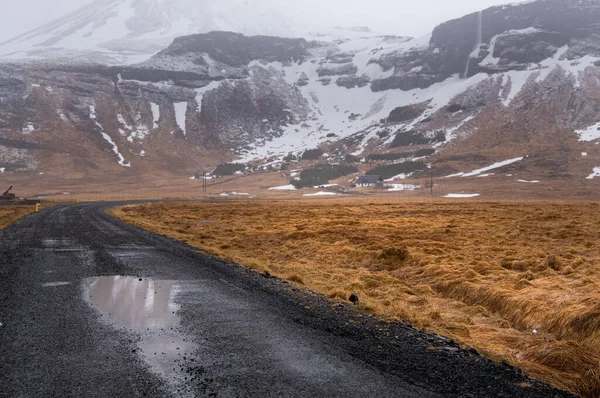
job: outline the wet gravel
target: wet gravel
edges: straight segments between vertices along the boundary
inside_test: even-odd
[[[407,324],[386,322],[356,311],[352,306],[333,303],[308,290],[297,288],[283,281],[201,253],[185,244],[138,229],[111,218],[104,211],[110,204],[85,204],[52,208],[25,218],[0,233],[0,397],[162,397],[177,396],[256,397],[561,397],[572,396],[525,376],[511,366],[493,363],[472,350],[465,350],[450,340],[416,330]],[[86,300],[90,278],[115,275],[142,278],[134,294],[157,312],[174,307],[179,322],[170,327],[149,327],[144,331],[129,319],[121,323]],[[176,333],[173,343],[176,357],[168,368],[160,364],[161,351],[147,345],[147,341],[162,341]],[[173,288],[168,300],[154,300],[145,288],[148,281],[169,281]],[[106,294],[121,294],[125,303],[128,293],[121,285]],[[144,311],[128,311],[123,316],[136,317]]]

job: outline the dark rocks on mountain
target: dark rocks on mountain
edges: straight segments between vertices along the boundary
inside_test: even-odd
[[[9,147],[7,148],[24,149],[44,149],[43,145],[38,144],[30,142],[20,140],[16,140],[4,138],[0,137],[0,146]]]
[[[462,105],[458,104],[450,104],[445,108],[447,112],[452,113],[454,113],[462,111],[464,109]]]
[[[437,81],[437,76],[416,74],[407,74],[405,75],[388,77],[388,78],[373,80],[371,86],[372,91],[377,92],[388,90],[399,89],[403,91],[409,91],[418,88],[424,89],[439,81]]]
[[[310,80],[308,76],[307,76],[305,72],[302,72],[302,73],[296,83],[297,86],[304,86],[308,85]]]
[[[324,77],[319,79],[318,78],[318,83],[319,82],[324,86],[328,86],[331,82],[332,79],[329,77]]]
[[[333,54],[332,54],[327,57],[327,61],[330,63],[337,64],[347,64],[352,62],[354,58],[354,54],[348,53],[335,53]]]
[[[394,139],[390,145],[390,149],[408,146],[417,145],[424,145],[443,142],[446,140],[446,131],[442,130],[432,132],[422,131],[400,131],[396,133]]]
[[[208,70],[202,74],[193,72],[177,71],[161,69],[156,69],[141,67],[126,67],[121,72],[121,77],[126,80],[137,80],[151,82],[157,82],[173,80],[180,81],[193,81],[210,79]],[[242,78],[246,76],[246,74],[242,74],[237,78]]]
[[[322,67],[317,69],[317,73],[319,77],[331,76],[348,75],[354,75],[359,70],[353,63],[346,64],[337,66],[332,66]]]
[[[341,87],[344,87],[349,89],[359,87],[364,87],[369,84],[371,80],[367,75],[363,74],[363,75],[359,77],[355,75],[351,76],[342,76],[336,80],[336,84]]]
[[[156,55],[161,56],[179,56],[191,53],[196,54],[207,54],[214,60],[235,67],[247,66],[252,60],[264,60],[268,62],[290,62],[303,61],[307,53],[308,43],[305,39],[292,39],[264,36],[245,36],[241,34],[226,32],[211,32],[211,33],[186,36],[175,39],[169,47]]]
[[[423,103],[408,105],[409,106],[398,107],[391,111],[387,119],[387,123],[400,123],[410,121],[415,119],[421,115],[427,108],[429,102],[423,102]]]
[[[372,90],[379,91],[394,89],[409,90],[416,88],[426,88],[455,74],[463,75],[467,70],[467,77],[479,72],[496,73],[511,70],[521,70],[531,63],[537,63],[555,54],[558,48],[568,44],[572,47],[566,55],[570,59],[579,57],[588,53],[600,54],[600,46],[595,39],[598,35],[597,22],[600,18],[600,8],[597,2],[590,0],[581,1],[576,4],[566,0],[550,0],[489,8],[481,13],[481,43],[476,59],[469,61],[471,54],[477,46],[479,13],[475,13],[442,24],[436,27],[428,44],[402,53],[393,51],[371,61],[378,64],[386,71],[393,69],[393,76],[372,82]],[[500,59],[499,65],[482,65],[481,63],[491,50],[491,40],[498,35],[492,55]]]
[[[534,33],[512,34],[500,35],[496,40],[493,57],[500,58],[499,64],[519,64],[538,63],[547,58],[554,56],[558,49],[569,43],[569,38],[559,33],[549,32],[532,32]]]

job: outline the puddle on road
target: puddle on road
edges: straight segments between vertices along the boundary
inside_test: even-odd
[[[179,306],[174,302],[180,286],[175,282],[122,276],[106,276],[87,279],[84,285],[86,297],[90,305],[99,310],[104,320],[115,326],[128,329],[141,334],[141,340],[138,344],[138,351],[151,368],[177,387],[183,387],[185,374],[179,371],[183,357],[189,357],[195,350],[195,345],[184,338],[178,330],[180,322],[178,315]]]

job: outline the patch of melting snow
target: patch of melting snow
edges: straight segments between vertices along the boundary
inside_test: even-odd
[[[600,167],[597,167],[596,169],[595,167],[593,173],[589,176],[586,178],[591,180],[597,177],[600,177]]]
[[[67,117],[61,109],[57,109],[56,113],[62,121],[68,121],[68,119]]]
[[[230,192],[223,192],[225,193],[221,193],[220,196],[225,196],[223,197],[232,196],[250,196],[250,194],[248,193]]]
[[[179,284],[174,281],[166,281],[124,276],[104,276],[87,279],[84,283],[84,296],[89,305],[98,310],[104,321],[115,327],[122,328],[140,334],[141,339],[138,345],[140,357],[157,373],[177,386],[183,385],[186,376],[178,371],[175,363],[196,350],[196,346],[183,336],[179,330],[180,320],[178,315],[179,307],[175,301],[180,288]]]
[[[336,186],[338,186],[338,184],[326,184],[322,185],[315,186],[312,188],[319,189],[324,188],[328,188]]]
[[[517,162],[521,161],[525,159],[525,157],[516,158],[507,160],[500,162],[495,163],[489,166],[466,173],[463,172],[454,174],[445,177],[443,178],[462,177],[468,177],[477,176],[484,172],[500,168]]]
[[[22,132],[25,133],[31,133],[35,131],[35,127],[32,123],[28,123],[24,128],[23,126]]]
[[[411,191],[415,190],[420,189],[420,186],[412,184],[391,184],[385,186],[389,189],[387,189],[388,192],[405,191]]]
[[[600,123],[597,123],[585,129],[578,130],[574,131],[579,135],[579,140],[583,142],[586,142],[593,141],[600,138]]]
[[[176,121],[177,124],[182,131],[185,136],[186,134],[186,116],[188,104],[187,102],[175,102],[174,105]]]
[[[581,153],[582,157],[586,157],[589,155],[585,152],[583,152]]]
[[[450,194],[443,196],[446,198],[473,198],[478,197],[481,195],[479,194]]]
[[[153,128],[156,129],[159,127],[158,124],[160,117],[160,106],[157,104],[153,102],[150,102],[152,114],[153,116]]]
[[[331,192],[327,192],[322,191],[312,194],[305,194],[302,196],[306,197],[321,196],[333,196],[338,194]]]
[[[290,184],[290,185],[281,186],[269,188],[269,190],[297,190],[295,186]]]
[[[131,163],[125,163],[125,159],[123,155],[121,154],[117,145],[116,144],[109,135],[103,132],[101,133],[103,137],[112,147],[113,152],[117,155],[118,159],[118,164],[124,167],[131,167]]]
[[[64,286],[71,285],[71,282],[61,281],[59,282],[51,282],[42,284],[42,287],[46,288],[51,287],[59,287]]]
[[[525,183],[539,183],[542,181],[536,180],[530,180],[532,181],[525,180],[519,179],[521,180],[517,180],[518,182]]]

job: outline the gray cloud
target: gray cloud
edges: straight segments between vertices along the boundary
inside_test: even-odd
[[[411,36],[418,36],[428,33],[439,23],[491,6],[506,3],[506,0],[455,0],[451,2],[446,0],[304,0],[300,2],[284,2],[276,0],[246,0],[250,3],[254,2],[269,6],[289,17],[292,21],[309,22],[316,26],[368,26],[377,32]],[[85,0],[26,0],[22,1],[8,0],[0,0],[0,7],[3,11],[0,15],[0,42],[30,30],[59,17],[90,2]]]

